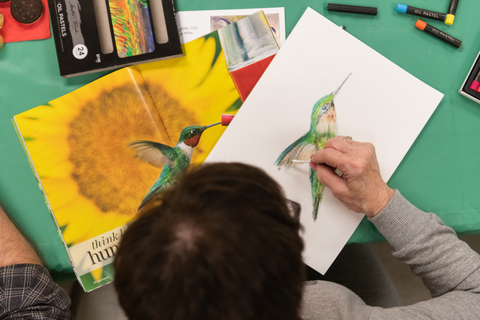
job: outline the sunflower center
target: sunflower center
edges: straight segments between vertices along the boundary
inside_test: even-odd
[[[177,115],[184,109],[178,101],[170,96],[160,86],[147,90],[146,86],[137,86],[133,84],[128,84],[111,90],[102,92],[99,97],[85,104],[70,125],[70,133],[68,139],[71,151],[69,159],[73,164],[72,178],[77,182],[80,193],[92,201],[103,212],[114,212],[130,215],[134,215],[143,198],[160,174],[162,170],[139,160],[132,149],[128,147],[129,143],[138,140],[148,140],[173,146],[165,130],[163,117],[170,117],[169,112],[162,111],[173,109]],[[178,136],[170,137],[175,141]],[[154,108],[156,104],[158,111]]]

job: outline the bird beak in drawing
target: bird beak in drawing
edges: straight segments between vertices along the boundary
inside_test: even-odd
[[[341,84],[341,85],[331,94],[335,96],[340,90],[345,83],[349,78],[351,76],[352,72],[347,76],[347,77]]]

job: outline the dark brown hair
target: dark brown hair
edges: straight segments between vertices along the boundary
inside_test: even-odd
[[[303,243],[298,233],[299,225],[290,215],[281,189],[278,184],[263,171],[254,167],[237,163],[204,164],[200,169],[189,173],[172,188],[153,200],[139,218],[129,226],[121,241],[115,262],[115,285],[121,305],[131,320],[167,319],[176,320],[215,319],[244,320],[276,319],[298,319],[304,278],[304,265],[301,258]]]

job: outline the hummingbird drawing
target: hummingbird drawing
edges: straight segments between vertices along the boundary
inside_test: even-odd
[[[327,140],[337,135],[337,117],[334,103],[334,99],[351,74],[351,72],[336,90],[320,99],[315,103],[311,114],[310,129],[309,131],[286,148],[280,155],[275,162],[276,166],[280,167],[292,168],[299,164],[296,160],[309,160],[311,156],[317,151],[323,149]],[[311,186],[312,202],[313,206],[312,217],[315,222],[318,214],[318,209],[323,197],[324,185],[319,182],[316,176],[316,172],[310,168],[309,175]]]
[[[163,167],[159,177],[149,190],[143,199],[138,209],[140,209],[151,199],[162,191],[167,189],[173,184],[188,170],[194,149],[199,143],[202,133],[207,129],[222,123],[218,122],[207,126],[190,126],[186,127],[181,131],[179,139],[176,145],[172,147],[156,142],[144,140],[140,140],[129,143],[129,146],[134,149],[136,155],[139,159],[156,167]]]

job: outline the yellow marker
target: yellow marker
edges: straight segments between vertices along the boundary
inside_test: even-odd
[[[454,21],[455,16],[458,4],[458,0],[451,0],[450,3],[445,21],[445,24],[450,25],[452,25]]]

